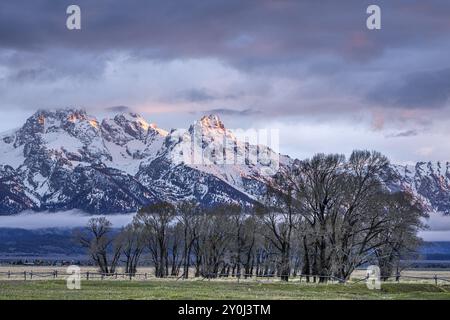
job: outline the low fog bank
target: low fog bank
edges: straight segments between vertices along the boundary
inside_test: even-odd
[[[97,215],[89,215],[79,210],[72,210],[68,211],[54,213],[46,212],[37,213],[35,212],[25,212],[17,215],[9,216],[0,216],[0,228],[17,228],[31,230],[53,228],[73,228],[85,226],[90,218],[104,216],[108,218],[112,223],[114,228],[119,228],[131,222],[135,213],[127,214]]]
[[[441,213],[431,213],[429,214],[430,218],[425,220],[425,222],[428,226],[429,227],[428,231],[450,231],[450,215],[445,215]]]
[[[17,228],[31,230],[53,228],[73,228],[85,226],[90,218],[104,216],[108,218],[112,223],[114,228],[119,228],[131,222],[135,213],[127,214],[97,215],[89,215],[79,210],[72,210],[68,211],[54,213],[46,212],[37,213],[35,212],[25,212],[17,215],[9,216],[0,216],[0,228]],[[450,241],[450,215],[446,216],[440,213],[431,213],[430,218],[424,221],[428,225],[428,229],[418,234],[426,241]]]
[[[425,241],[429,242],[444,241],[450,241],[450,231],[434,231],[426,230],[428,231],[423,231],[419,232],[419,236]]]
[[[425,230],[419,232],[419,236],[425,241],[450,241],[450,215],[445,215],[439,212],[429,213],[430,218],[423,221],[429,227]]]

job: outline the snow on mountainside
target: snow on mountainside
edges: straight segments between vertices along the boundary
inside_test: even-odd
[[[417,195],[428,208],[430,210],[442,212],[446,214],[450,214],[450,162],[419,162],[414,166],[409,166],[391,165],[391,173],[394,178],[392,184],[396,186],[396,188],[410,191],[412,193]]]
[[[204,117],[190,126],[188,130],[176,130],[172,132],[165,142],[164,148],[160,150],[160,160],[153,162],[146,161],[141,174],[141,179],[147,179],[147,172],[152,172],[155,164],[165,163],[168,171],[172,171],[178,167],[188,167],[185,169],[198,171],[205,175],[209,175],[217,178],[227,183],[238,191],[254,197],[261,195],[267,178],[276,172],[279,166],[289,164],[290,158],[276,153],[266,146],[258,144],[252,144],[240,141],[233,132],[227,129],[217,116],[212,115]],[[207,188],[208,184],[202,187]],[[167,174],[174,174],[169,172]]]
[[[99,121],[82,110],[37,111],[21,128],[0,135],[0,214],[12,214],[29,209],[38,211],[79,209],[92,213],[108,213],[133,212],[141,206],[163,200],[172,201],[191,199],[208,206],[230,202],[251,205],[264,189],[265,180],[280,166],[290,161],[288,157],[281,157],[267,147],[240,142],[223,124],[217,116],[204,117],[185,131],[175,130],[169,133],[147,122],[139,115],[132,113],[119,114],[112,118]]]
[[[292,161],[289,157],[280,155],[256,139],[249,141],[238,132],[227,129],[218,117],[213,115],[205,116],[185,130],[178,129],[167,132],[148,122],[136,113],[124,113],[100,121],[81,110],[37,111],[21,128],[0,134],[0,215],[14,214],[25,210],[48,211],[79,209],[91,213],[115,213],[134,212],[141,206],[160,201],[194,200],[205,206],[212,206],[222,203],[237,203],[245,206],[253,204],[263,194],[267,182],[279,167],[289,165]],[[420,163],[413,166],[391,165],[386,174],[390,181],[388,186],[392,191],[407,190],[416,195],[432,210],[450,213],[450,163]]]

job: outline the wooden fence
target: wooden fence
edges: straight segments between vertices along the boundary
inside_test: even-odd
[[[166,279],[178,281],[179,280],[186,280],[181,276],[169,276],[162,278],[156,278],[153,274],[145,273],[137,273],[133,274],[127,273],[105,273],[89,271],[80,272],[81,279],[86,281],[93,280],[138,280],[142,281],[149,280],[161,280]],[[42,272],[44,271],[31,271],[16,272],[10,271],[4,272],[0,272],[0,280],[21,280],[25,281],[34,280],[55,280],[60,279],[64,280],[71,274],[57,270]],[[279,281],[281,276],[272,274],[268,275],[242,274],[240,276],[218,275],[213,275],[203,275],[200,277],[191,277],[188,279],[195,279],[203,281],[220,280],[233,280],[238,282],[243,281]],[[321,277],[326,279],[328,283],[343,283],[352,284],[368,280],[368,277],[346,280],[333,276],[324,276],[303,274],[289,275],[289,282],[312,282],[310,283],[318,282]],[[427,277],[421,276],[412,276],[397,274],[388,278],[389,282],[399,283],[402,281],[427,281],[436,285],[441,284],[450,284],[450,278],[436,274]]]

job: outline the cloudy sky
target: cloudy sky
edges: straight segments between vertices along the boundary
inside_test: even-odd
[[[282,152],[298,157],[307,157],[316,152],[338,152],[347,153],[356,148],[378,149],[398,163],[433,160],[449,160],[450,37],[450,2],[446,0],[347,1],[227,0],[164,1],[42,0],[26,1],[17,0],[0,2],[0,132],[22,125],[27,117],[40,108],[82,107],[93,115],[102,115],[112,107],[125,106],[167,129],[185,127],[205,113],[219,113],[229,128],[266,127],[280,129]],[[70,31],[66,28],[66,9],[71,3],[81,6],[82,30]],[[366,9],[370,3],[381,6],[382,30],[366,29]]]

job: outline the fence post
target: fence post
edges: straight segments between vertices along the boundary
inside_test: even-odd
[[[30,274],[30,278],[32,281],[33,275],[33,271],[31,271]]]
[[[11,275],[11,271],[9,269],[8,271],[8,279],[9,279]]]
[[[26,271],[24,271],[24,280],[27,280],[26,275]]]
[[[438,283],[438,279],[436,274],[434,275],[435,285],[439,284]]]
[[[87,271],[86,274],[86,280],[89,280],[89,271]]]
[[[144,274],[146,281],[147,279],[147,273]]]

